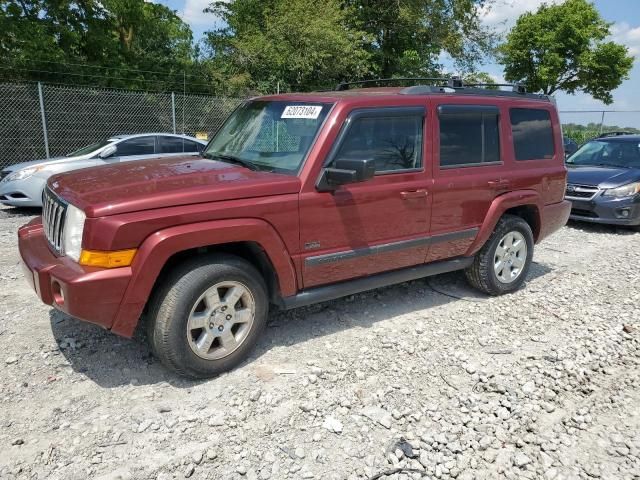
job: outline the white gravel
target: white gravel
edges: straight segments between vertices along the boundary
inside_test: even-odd
[[[367,479],[380,472],[402,467],[424,470],[428,473],[398,473],[382,478],[497,479],[639,479],[640,468],[640,233],[606,227],[570,225],[537,247],[533,269],[524,290],[499,298],[486,298],[469,289],[459,273],[403,284],[295,311],[271,314],[270,327],[250,360],[231,373],[206,382],[185,381],[167,372],[151,356],[142,339],[129,341],[60,314],[41,304],[22,277],[16,246],[16,228],[35,213],[0,208],[0,479],[53,479]]]

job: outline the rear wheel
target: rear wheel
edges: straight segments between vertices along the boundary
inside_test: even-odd
[[[490,295],[499,295],[517,290],[523,284],[529,271],[533,255],[534,241],[530,226],[522,218],[511,215],[504,215],[497,224],[492,235],[480,251],[476,254],[473,264],[465,270],[468,281],[476,288]]]
[[[163,364],[181,375],[193,378],[205,378],[215,376],[231,369],[245,359],[256,343],[266,323],[268,308],[267,290],[261,275],[253,266],[239,257],[223,254],[216,254],[191,260],[177,267],[158,290],[151,303],[148,327],[148,336],[153,351]]]

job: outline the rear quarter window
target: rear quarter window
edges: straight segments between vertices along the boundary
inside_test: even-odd
[[[522,161],[529,160],[541,160],[553,158],[555,152],[553,131],[550,113],[548,110],[541,109],[521,108],[512,108],[510,111],[510,117],[514,146],[516,160]]]

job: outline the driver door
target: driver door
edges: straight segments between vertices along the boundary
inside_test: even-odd
[[[343,185],[330,192],[309,191],[300,194],[302,267],[304,288],[331,283],[423,263],[427,252],[431,201],[428,192],[432,180],[424,165],[430,165],[430,154],[425,147],[425,107],[393,107],[355,110],[350,113],[328,158],[327,167],[337,158],[354,159],[373,158],[376,165],[376,176],[366,182]]]

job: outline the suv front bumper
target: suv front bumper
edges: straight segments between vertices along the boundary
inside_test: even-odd
[[[112,326],[132,274],[130,267],[107,269],[81,266],[68,257],[58,257],[52,253],[45,237],[40,217],[18,229],[20,255],[25,276],[27,280],[43,302],[73,317],[108,328]]]

